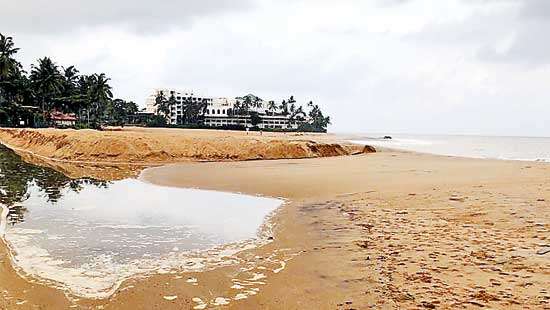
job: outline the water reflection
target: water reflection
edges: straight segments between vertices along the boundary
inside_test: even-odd
[[[54,170],[30,164],[22,160],[20,156],[6,147],[0,144],[0,203],[9,209],[7,220],[11,226],[24,221],[25,214],[28,210],[21,204],[29,199],[29,189],[35,186],[39,189],[41,194],[51,203],[55,203],[61,199],[66,189],[78,193],[87,185],[93,185],[102,188],[107,188],[109,182],[96,180],[90,178],[72,179]]]
[[[135,179],[107,182],[87,178],[73,179],[51,169],[33,165],[25,162],[16,154],[0,145],[0,203],[9,209],[9,228],[0,227],[0,231],[13,254],[12,263],[27,274],[65,289],[78,296],[101,298],[111,295],[123,280],[134,276],[158,272],[183,271],[196,271],[231,264],[237,261],[233,254],[269,241],[269,229],[259,230],[267,215],[277,209],[283,202],[278,199],[250,196],[228,193],[158,186]]]

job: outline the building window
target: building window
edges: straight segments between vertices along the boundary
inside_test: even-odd
[[[225,110],[222,110],[222,114],[225,114]]]
[[[217,114],[221,114],[219,108],[217,111]]]

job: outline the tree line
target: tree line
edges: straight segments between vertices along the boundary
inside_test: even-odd
[[[73,66],[62,67],[58,65],[49,57],[38,59],[37,63],[31,65],[30,72],[25,71],[22,65],[15,57],[20,49],[15,46],[13,38],[0,33],[0,125],[18,127],[23,120],[31,126],[40,127],[51,125],[49,121],[49,117],[53,111],[65,113],[74,113],[79,121],[78,126],[83,127],[98,128],[105,124],[122,125],[127,122],[129,116],[138,112],[138,107],[134,102],[117,99],[113,99],[112,87],[109,83],[110,79],[104,73],[82,74]]]
[[[138,107],[134,102],[121,99],[114,99],[110,79],[103,73],[81,74],[75,66],[61,67],[48,57],[41,58],[26,71],[16,57],[20,49],[15,46],[13,38],[0,33],[0,126],[18,127],[22,124],[32,127],[46,127],[52,125],[51,116],[53,112],[70,113],[75,115],[77,119],[76,128],[100,128],[104,125],[125,125],[138,111]],[[324,115],[319,106],[309,102],[305,108],[297,104],[293,96],[287,100],[283,100],[280,104],[270,101],[266,103],[264,114],[274,116],[286,116],[290,123],[297,126],[300,131],[326,132],[331,118]],[[177,115],[177,124],[197,127],[201,126],[208,104],[206,100],[194,100],[183,98],[183,112]],[[253,95],[248,95],[239,98],[231,111],[231,115],[250,117],[252,125],[256,125],[262,120],[258,112],[264,105],[261,99]],[[177,104],[174,94],[165,94],[161,92],[157,95],[155,102],[159,115],[152,116],[146,121],[147,125],[158,127],[167,126],[166,120],[171,114],[171,107]]]
[[[24,221],[24,216],[27,211],[23,204],[29,197],[29,192],[32,187],[37,187],[41,192],[47,201],[54,203],[60,200],[63,196],[69,192],[79,192],[87,186],[93,185],[99,188],[107,188],[110,183],[89,178],[73,179],[66,176],[62,173],[49,168],[33,165],[22,160],[18,154],[4,146],[0,144],[0,170],[3,174],[0,180],[0,204],[9,209],[8,218],[8,222],[13,225]]]
[[[326,132],[328,127],[331,123],[330,117],[324,115],[319,106],[310,101],[305,108],[297,103],[293,95],[287,100],[283,100],[279,105],[274,101],[269,101],[265,103],[261,98],[250,94],[242,97],[238,97],[232,108],[228,109],[228,116],[244,116],[250,118],[252,126],[257,126],[262,120],[259,112],[263,112],[262,114],[273,116],[282,116],[286,117],[291,125],[297,125],[298,131],[319,132]],[[176,115],[178,125],[190,125],[197,126],[205,115],[208,108],[208,103],[206,99],[200,100],[193,100],[190,98],[186,97],[181,99],[181,103],[182,113]],[[155,96],[155,105],[158,113],[158,117],[155,121],[156,125],[166,124],[166,119],[171,116],[172,110],[170,109],[178,104],[174,92],[170,93],[168,98],[162,90]]]

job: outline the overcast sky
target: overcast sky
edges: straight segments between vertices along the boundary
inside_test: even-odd
[[[111,77],[116,96],[133,100],[143,106],[147,94],[157,87],[171,87],[196,90],[211,96],[236,96],[252,92],[263,98],[280,100],[293,94],[302,103],[313,99],[333,118],[332,132],[437,133],[550,136],[550,0],[225,0],[176,1],[104,0],[17,0],[0,0],[0,31],[15,38],[16,44],[22,49],[18,57],[27,68],[40,57],[49,55],[61,66],[76,65],[82,73],[105,72]]]

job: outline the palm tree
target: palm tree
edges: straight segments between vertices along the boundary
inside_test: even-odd
[[[296,110],[296,105],[293,103],[290,105],[289,112],[292,116],[295,112]]]
[[[318,105],[314,105],[312,101],[310,101],[307,106],[311,108],[311,109],[308,116],[309,116],[309,125],[313,131],[320,132],[325,132],[327,131],[327,127],[331,124],[331,121],[329,116],[324,116],[319,106]]]
[[[260,98],[256,97],[254,97],[252,104],[253,107],[256,108],[261,108],[263,106],[263,102]]]
[[[71,86],[76,86],[79,78],[78,74],[79,72],[74,66],[70,66],[68,67],[63,69],[65,81]]]
[[[12,75],[15,69],[20,67],[20,64],[14,59],[14,55],[19,51],[19,48],[14,48],[13,37],[7,37],[0,33],[0,81],[6,80],[8,78]]]
[[[243,101],[241,105],[242,115],[247,115],[253,103],[253,101],[250,96],[245,96]]]
[[[157,109],[158,112],[164,114],[165,117],[169,117],[168,116],[170,112],[170,107],[166,98],[163,91],[159,91],[155,99],[155,105]]]
[[[171,109],[174,108],[176,108],[177,102],[174,92],[172,91],[167,103],[168,107],[168,113],[166,114],[169,114]]]
[[[295,112],[296,106],[295,107],[296,99],[295,101],[294,96],[290,96],[289,100],[287,102],[287,107],[290,106],[286,114],[293,114]]]
[[[89,96],[90,95],[91,81],[91,76],[81,75],[78,79],[76,86],[76,94],[74,100],[75,109],[81,121],[83,119],[82,114],[82,110],[86,110],[88,117],[87,121],[89,121],[89,111],[91,104],[91,100]]]
[[[279,108],[281,111],[283,115],[288,115],[288,102],[287,104],[286,100],[283,100],[280,106],[279,107]]]
[[[294,96],[290,96],[289,100],[288,101],[289,104],[293,104],[296,103],[296,99],[295,101]]]
[[[14,101],[22,101],[18,100],[19,94],[27,94],[21,92],[23,86],[25,81],[24,76],[21,71],[21,64],[15,60],[14,55],[20,50],[16,47],[15,49],[12,37],[7,37],[0,33],[0,122],[9,123],[17,119],[17,108]]]
[[[80,76],[78,75],[79,71],[73,66],[66,67],[68,68],[63,68],[63,84],[61,92],[61,97],[57,100],[59,103],[58,109],[59,108],[64,111],[68,110],[74,112],[78,112],[78,106],[79,94],[78,89]]]
[[[38,66],[32,66],[31,74],[30,78],[35,92],[40,99],[41,107],[43,114],[51,108],[52,102],[61,92],[63,85],[63,77],[60,72],[57,65],[48,57],[43,58],[38,60]]]
[[[193,124],[198,124],[202,117],[206,112],[207,106],[208,108],[208,103],[206,99],[202,99],[204,100],[191,102],[187,107],[186,110],[186,115],[188,123]]]
[[[269,101],[267,108],[269,109],[267,110],[272,112],[272,115],[273,117],[278,108],[275,102],[276,101]]]
[[[92,114],[94,125],[98,125],[101,126],[102,116],[108,103],[109,103],[113,96],[112,91],[112,87],[108,84],[111,78],[107,78],[105,73],[91,75],[89,81],[89,92],[88,97],[90,101],[91,106],[89,110]]]
[[[293,108],[293,104],[291,107],[291,113],[289,118],[289,122],[292,124],[293,124],[297,123],[302,124],[305,122],[306,118],[306,114],[303,110],[303,107],[301,106],[296,107],[298,108]]]
[[[237,100],[233,107],[233,114],[236,115],[241,115],[241,104],[239,100]]]
[[[69,67],[63,69],[64,84],[63,87],[63,95],[68,96],[72,96],[74,95],[77,88],[80,76],[78,75],[79,71],[73,66],[69,66]]]

